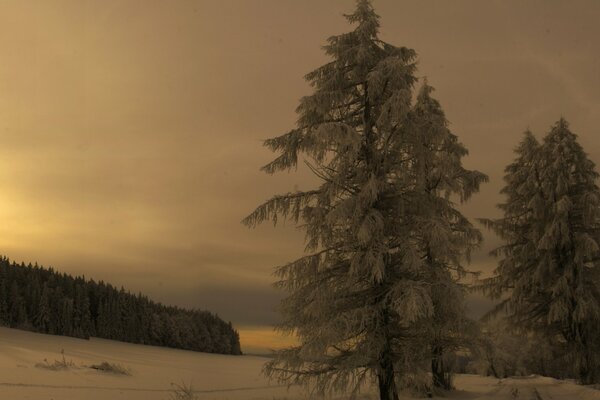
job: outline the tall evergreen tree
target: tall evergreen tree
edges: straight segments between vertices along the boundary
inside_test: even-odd
[[[538,161],[540,144],[530,131],[526,131],[522,140],[515,150],[517,156],[514,162],[508,165],[505,169],[504,180],[506,184],[501,192],[506,198],[506,202],[498,205],[504,216],[499,219],[479,219],[482,224],[491,229],[502,238],[505,244],[492,251],[492,255],[500,258],[494,276],[485,280],[482,288],[493,298],[497,300],[506,292],[512,291],[512,297],[504,298],[491,314],[510,308],[512,313],[511,320],[517,326],[532,320],[528,316],[528,310],[522,307],[516,309],[513,304],[519,299],[520,293],[530,291],[529,287],[521,287],[521,285],[530,285],[529,279],[521,279],[523,274],[527,271],[531,272],[537,265],[537,243],[543,234],[540,224],[536,224],[536,219],[540,217],[541,210],[544,206],[539,182],[540,178]]]
[[[50,332],[51,319],[50,298],[50,290],[46,284],[44,284],[41,295],[34,321],[36,325],[42,333],[46,333]]]
[[[0,326],[4,326],[9,325],[10,321],[10,315],[9,310],[8,303],[6,299],[8,294],[6,287],[6,281],[3,276],[0,276]]]
[[[439,104],[430,97],[431,88],[425,84],[414,106],[412,100],[416,54],[413,50],[388,44],[378,38],[379,19],[368,0],[358,0],[355,12],[345,17],[357,27],[352,31],[329,39],[324,51],[334,60],[308,74],[306,78],[314,88],[313,94],[302,99],[297,109],[299,116],[296,129],[265,142],[268,148],[281,154],[262,169],[268,173],[296,169],[300,157],[321,182],[317,189],[275,196],[260,206],[243,221],[251,227],[269,219],[276,223],[280,217],[303,223],[307,238],[306,256],[278,268],[279,286],[290,293],[282,303],[283,321],[279,329],[297,335],[300,345],[280,352],[265,368],[267,375],[289,383],[313,383],[318,391],[344,390],[349,386],[356,392],[369,376],[377,379],[381,400],[397,399],[396,379],[401,371],[402,356],[415,327],[432,316],[431,279],[449,271],[462,272],[460,260],[480,239],[480,235],[455,208],[450,198],[455,194],[463,201],[477,190],[486,175],[463,169],[459,160],[467,151],[449,131]]]
[[[414,197],[412,205],[404,209],[406,225],[423,263],[421,267],[425,272],[422,278],[430,285],[428,294],[432,304],[432,315],[421,328],[428,340],[431,352],[431,370],[433,386],[445,389],[451,389],[450,365],[445,365],[445,359],[453,352],[467,344],[471,322],[465,317],[464,298],[464,285],[459,282],[469,272],[463,264],[470,259],[470,252],[482,242],[482,235],[455,206],[451,197],[457,197],[461,202],[467,200],[479,187],[480,183],[487,180],[486,176],[476,171],[470,171],[463,168],[461,158],[467,154],[467,150],[449,129],[447,120],[439,102],[431,96],[433,89],[425,82],[418,95],[416,102],[409,116],[411,122],[410,131],[405,134],[405,139],[411,144],[408,152],[413,160],[410,171],[414,184],[413,190],[405,195]]]
[[[11,326],[18,326],[26,322],[26,317],[23,313],[24,304],[23,299],[20,293],[19,287],[16,280],[12,282],[10,289],[10,300]]]
[[[564,346],[566,356],[571,362],[564,365],[573,365],[575,374],[582,383],[591,383],[600,379],[600,283],[598,276],[600,217],[600,191],[595,182],[598,176],[594,166],[578,143],[565,120],[561,119],[554,125],[539,147],[529,133],[517,150],[518,159],[507,168],[505,193],[508,201],[500,206],[504,213],[503,218],[486,222],[508,242],[496,252],[502,257],[495,276],[486,282],[487,288],[494,294],[509,293],[504,304],[510,318],[519,326],[533,330]]]
[[[89,338],[94,333],[90,310],[90,302],[84,286],[80,284],[76,284],[75,289],[74,308],[73,323],[76,337]]]

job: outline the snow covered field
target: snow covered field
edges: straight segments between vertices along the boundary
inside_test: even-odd
[[[83,399],[88,400],[112,399],[147,400],[166,400],[171,398],[171,383],[192,383],[198,399],[231,400],[245,399],[252,400],[291,400],[307,398],[301,389],[288,390],[284,387],[269,384],[259,373],[266,358],[251,356],[225,356],[130,344],[99,339],[83,340],[57,336],[43,335],[0,327],[0,399],[65,400]],[[457,376],[456,384],[460,390],[447,396],[452,399],[524,399],[585,400],[600,399],[600,391],[542,377],[501,380],[467,375]],[[131,376],[119,375],[91,369],[90,365],[99,364],[104,361],[120,365],[130,370]],[[63,361],[62,349],[67,362],[72,361],[74,365],[66,369],[54,370],[39,367],[35,364],[53,364],[55,360]],[[376,399],[366,394],[363,399]]]
[[[200,399],[231,399],[276,398],[286,394],[286,388],[269,387],[268,382],[258,374],[266,358],[246,356],[224,356],[157,347],[131,344],[94,338],[89,341],[65,337],[39,334],[4,328],[0,328],[0,399],[49,399],[60,400],[83,399],[89,400],[106,399],[154,400],[170,398],[171,383],[182,384],[192,384]],[[116,375],[84,367],[94,364],[99,364],[104,361],[118,364],[131,370],[131,376]],[[64,349],[65,360],[74,362],[74,367],[64,370],[52,370],[36,367],[38,363],[44,364],[44,358],[51,364],[56,360],[62,361],[61,350]]]

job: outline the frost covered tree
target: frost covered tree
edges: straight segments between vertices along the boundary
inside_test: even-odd
[[[317,391],[343,391],[350,387],[355,394],[367,379],[376,378],[382,400],[397,399],[396,379],[403,370],[403,359],[412,343],[422,341],[424,332],[418,328],[433,317],[432,285],[454,284],[453,274],[463,273],[462,260],[482,237],[455,207],[451,199],[467,200],[477,190],[486,175],[464,169],[460,161],[467,151],[449,130],[439,103],[431,97],[431,87],[424,85],[413,105],[412,97],[416,55],[413,50],[388,44],[378,38],[379,19],[368,0],[359,0],[355,11],[345,17],[356,27],[353,31],[330,38],[324,49],[333,60],[305,76],[315,91],[299,101],[297,127],[285,134],[265,141],[265,146],[280,154],[262,169],[268,173],[293,170],[302,162],[321,182],[315,189],[273,196],[242,221],[251,228],[262,222],[288,219],[302,226],[306,233],[306,256],[276,268],[277,285],[290,294],[282,303],[283,320],[278,329],[298,337],[300,345],[280,351],[265,368],[266,375],[288,383],[312,383]]]
[[[472,322],[466,318],[464,304],[464,285],[459,282],[468,272],[462,263],[469,260],[471,250],[482,242],[481,234],[455,207],[450,196],[457,196],[462,203],[478,190],[480,182],[487,180],[486,176],[476,171],[464,170],[460,160],[468,151],[448,128],[448,123],[440,104],[431,95],[433,89],[425,82],[420,91],[410,116],[410,134],[406,135],[409,142],[415,142],[408,150],[413,159],[411,176],[415,184],[410,194],[414,196],[413,207],[405,209],[405,220],[410,221],[409,229],[412,242],[418,250],[423,264],[421,268],[426,274],[423,278],[429,285],[428,293],[433,306],[431,317],[425,321],[422,330],[430,342],[432,383],[435,388],[451,389],[450,366],[447,361],[449,355],[465,345],[473,331]]]
[[[39,328],[41,332],[46,333],[50,331],[51,322],[51,318],[50,297],[50,290],[47,285],[44,285],[42,290],[37,313],[35,316],[35,323]]]
[[[503,245],[492,251],[492,255],[500,258],[493,277],[484,280],[482,288],[495,299],[499,299],[506,291],[513,291],[513,297],[503,299],[491,314],[501,311],[518,299],[521,292],[526,291],[521,285],[528,284],[527,279],[521,280],[522,276],[527,270],[531,271],[536,267],[537,251],[536,244],[543,234],[541,225],[536,223],[536,211],[543,207],[539,181],[539,166],[537,162],[540,145],[535,137],[530,131],[526,131],[522,140],[515,150],[516,156],[515,161],[506,167],[504,177],[505,185],[501,192],[506,198],[505,202],[497,206],[505,215],[499,219],[480,219],[485,226],[493,230],[504,241]],[[514,314],[512,318],[516,325],[529,321],[526,308],[515,309],[512,306]]]
[[[529,132],[517,150],[517,160],[506,169],[504,192],[508,200],[500,206],[504,213],[503,219],[486,221],[507,243],[495,251],[501,258],[495,276],[486,282],[486,288],[495,295],[509,293],[502,305],[512,322],[524,328],[540,333],[564,346],[566,362],[574,367],[574,373],[583,384],[598,381],[600,370],[599,340],[600,314],[600,296],[598,275],[600,218],[600,191],[595,182],[598,176],[593,163],[588,158],[564,119],[560,119],[552,128],[540,146]]]

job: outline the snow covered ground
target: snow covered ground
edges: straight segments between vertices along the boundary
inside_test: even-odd
[[[171,384],[193,384],[198,399],[215,400],[292,400],[309,398],[302,390],[271,385],[259,374],[266,358],[251,356],[228,356],[207,354],[171,349],[122,343],[99,339],[84,340],[25,332],[0,327],[0,399],[65,400],[83,399],[88,400],[112,399],[145,400],[166,400],[171,398]],[[468,375],[463,375],[456,378],[458,391],[450,394],[445,398],[477,400],[491,399],[562,400],[585,400],[600,399],[600,391],[548,378],[539,377],[501,380]],[[90,365],[99,364],[104,361],[120,365],[130,370],[131,376],[119,375],[91,369]],[[55,370],[40,367],[35,364],[49,365],[63,360],[62,349],[66,361],[74,364],[67,369]],[[373,395],[365,394],[364,399],[376,399]]]

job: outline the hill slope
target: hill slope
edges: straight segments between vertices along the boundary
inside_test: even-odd
[[[269,388],[268,383],[259,374],[265,359],[260,357],[209,354],[161,347],[133,344],[94,338],[87,340],[61,336],[48,335],[0,327],[0,399],[56,399],[67,400],[82,399],[91,400],[110,399],[149,400],[170,398],[171,383],[191,383],[203,398],[215,398],[246,399],[258,395],[271,399],[276,392],[282,394],[286,390],[278,387]],[[114,374],[93,369],[88,366],[100,364],[104,361],[124,367],[130,371],[130,376]],[[73,365],[65,369],[53,370],[42,366],[53,365],[55,360],[62,361],[62,349],[67,363]]]

